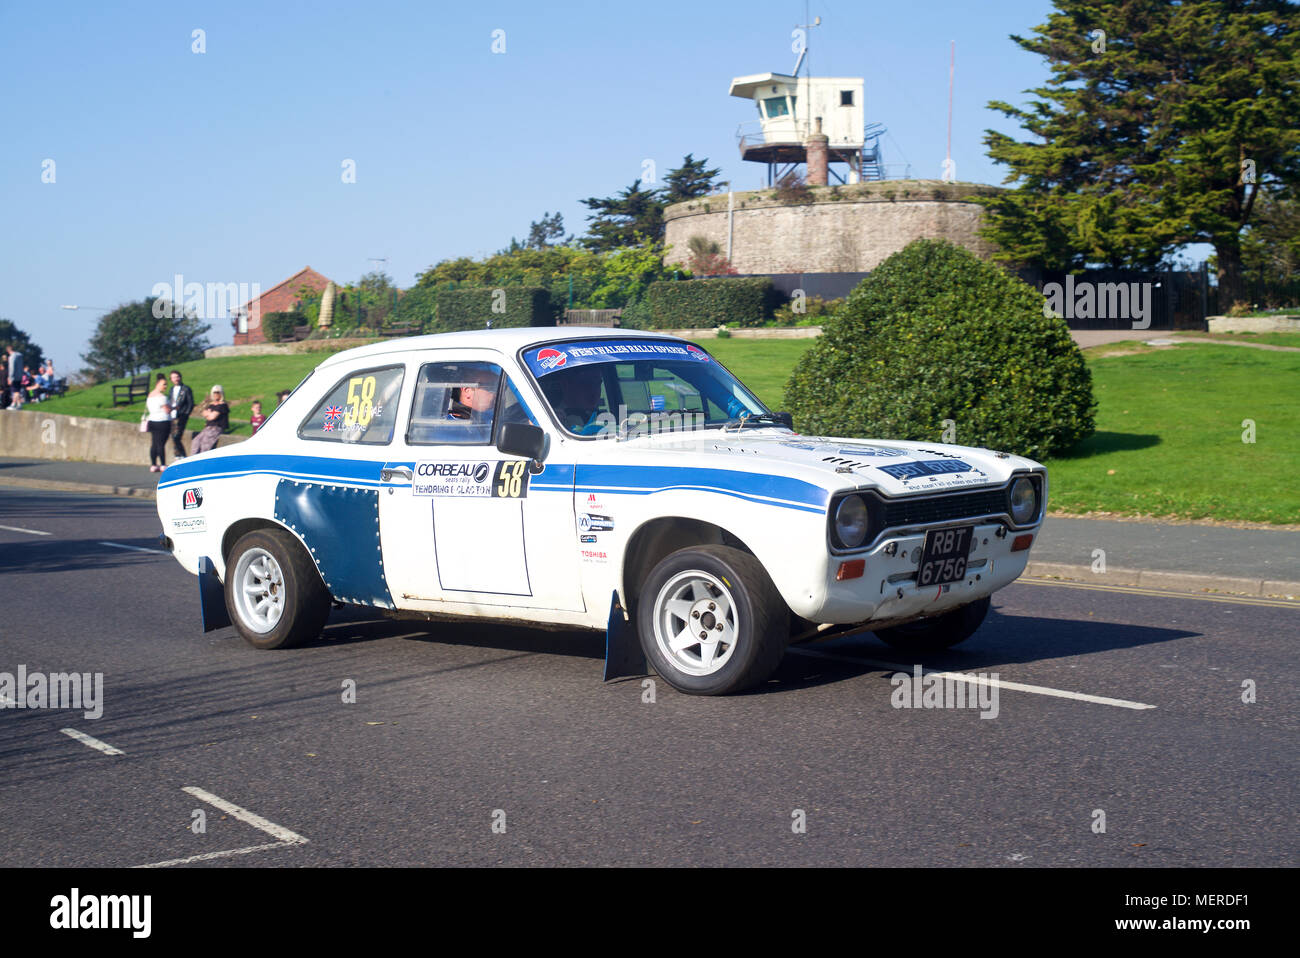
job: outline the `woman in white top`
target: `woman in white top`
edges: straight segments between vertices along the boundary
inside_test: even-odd
[[[154,388],[147,397],[147,426],[151,439],[150,457],[151,461],[150,472],[162,472],[165,467],[166,443],[171,431],[171,407],[168,401],[167,390],[168,382],[165,376],[158,375]]]

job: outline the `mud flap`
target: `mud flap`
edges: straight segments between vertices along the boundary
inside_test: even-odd
[[[203,631],[205,633],[232,625],[225,602],[223,585],[217,575],[213,564],[209,557],[203,555],[198,561],[200,597]]]
[[[635,623],[628,621],[615,593],[611,594],[611,603],[607,627],[604,681],[633,676],[648,675],[646,660],[637,635]]]

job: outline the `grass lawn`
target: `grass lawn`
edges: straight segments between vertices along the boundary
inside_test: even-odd
[[[1243,332],[1210,333],[1205,332],[1174,333],[1172,339],[1184,335],[1197,338],[1207,338],[1217,340],[1264,344],[1281,346],[1300,347],[1300,332],[1261,332],[1257,333]]]
[[[179,369],[185,382],[194,392],[196,406],[200,404],[214,384],[220,384],[231,407],[231,432],[236,435],[251,435],[249,421],[251,400],[262,399],[264,415],[269,415],[276,405],[275,395],[278,391],[293,388],[329,354],[321,352],[295,354],[227,357],[185,363],[163,370]],[[137,422],[145,409],[144,400],[137,400],[133,405],[112,407],[112,383],[70,391],[65,396],[49,400],[31,408],[54,413]],[[204,420],[196,414],[190,418],[188,429],[195,430],[203,428]],[[115,380],[121,385],[129,380]]]
[[[1098,401],[1097,432],[1067,456],[1049,461],[1052,509],[1075,513],[1092,511],[1285,523],[1300,523],[1300,484],[1294,476],[1300,455],[1300,354],[1186,343],[1180,347],[1090,359]],[[1255,443],[1242,442],[1245,419],[1255,421]]]
[[[783,396],[785,385],[797,361],[816,339],[780,339],[760,340],[729,338],[703,341],[699,344],[721,362],[736,376],[754,391],[760,400],[776,411],[784,409]]]

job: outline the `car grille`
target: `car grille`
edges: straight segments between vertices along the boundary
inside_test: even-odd
[[[1003,488],[974,492],[933,497],[884,501],[884,524],[886,528],[922,525],[961,519],[1003,514],[1007,512],[1007,498]]]

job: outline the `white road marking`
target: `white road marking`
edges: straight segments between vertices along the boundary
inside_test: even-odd
[[[63,728],[60,732],[90,747],[109,755],[124,755],[123,751],[76,729],[70,728]]]
[[[5,525],[0,525],[0,530],[10,531],[23,533],[40,536],[50,536],[52,533],[24,528]]]
[[[959,681],[1042,695],[1136,710],[1148,710],[1158,708],[1154,705],[1107,697],[1050,688],[962,673],[921,669],[924,675],[936,675],[948,680]],[[810,649],[790,648],[789,652],[815,657],[823,658],[895,671],[910,673],[914,666],[872,659],[844,656]]]
[[[97,543],[102,546],[106,546],[125,550],[164,555],[170,554],[162,550],[153,549],[105,541]]]
[[[295,844],[306,844],[308,840],[292,831],[202,789],[188,785],[183,791],[272,836],[282,843]]]
[[[162,868],[230,857],[296,845],[298,842],[279,841],[260,845],[201,854],[187,857],[134,866],[134,868]]]

